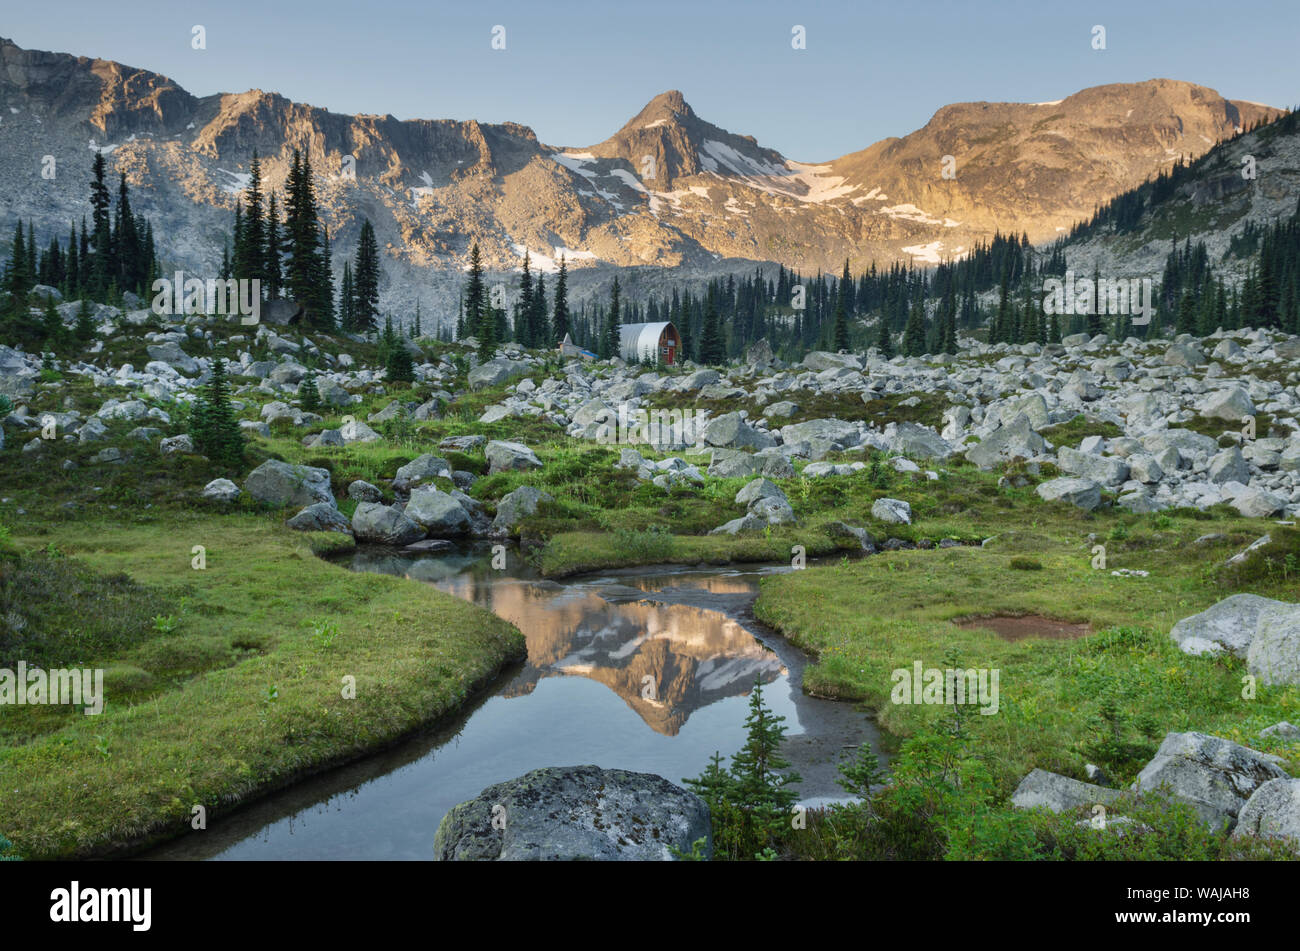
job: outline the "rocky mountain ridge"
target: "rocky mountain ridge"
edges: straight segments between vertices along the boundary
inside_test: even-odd
[[[924,264],[960,254],[998,229],[1047,240],[1112,196],[1145,180],[1180,156],[1197,156],[1241,127],[1278,114],[1270,107],[1225,99],[1209,89],[1172,80],[1094,87],[1052,104],[964,103],[946,106],[918,131],[821,164],[802,163],[701,119],[676,90],[659,95],[608,140],[582,149],[546,145],[525,125],[341,115],[258,90],[196,97],[162,75],[104,60],[24,49],[0,39],[0,193],[11,216],[32,219],[44,241],[89,210],[85,185],[96,149],[129,178],[135,208],[158,221],[160,252],[167,263],[202,274],[215,269],[254,149],[261,153],[267,187],[282,192],[292,149],[301,148],[314,164],[322,213],[338,254],[351,254],[363,219],[374,222],[386,271],[381,302],[399,313],[419,299],[445,318],[457,296],[469,245],[479,240],[488,266],[501,273],[518,269],[526,250],[541,271],[553,270],[561,254],[571,263],[577,299],[617,267],[640,269],[651,282],[663,267],[687,278],[747,267],[746,262],[778,262],[810,271],[901,260]],[[48,156],[54,156],[55,176],[42,177]]]

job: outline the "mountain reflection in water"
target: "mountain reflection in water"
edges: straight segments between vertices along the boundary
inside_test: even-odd
[[[527,639],[528,660],[524,668],[499,693],[512,698],[530,693],[543,677],[582,676],[611,689],[657,733],[675,736],[694,711],[724,698],[747,694],[756,680],[769,684],[788,673],[778,657],[737,622],[701,605],[714,601],[722,608],[753,593],[753,581],[709,576],[688,584],[687,588],[660,589],[654,601],[644,599],[645,593],[654,590],[654,577],[637,576],[634,587],[604,579],[567,587],[529,576],[528,569],[492,570],[490,558],[480,553],[417,559],[390,554],[361,552],[351,561],[354,570],[396,574],[430,583],[447,592],[484,607],[518,627]],[[676,598],[700,603],[665,603],[657,598]]]
[[[764,698],[774,715],[785,717],[789,732],[783,751],[803,778],[798,787],[801,801],[812,806],[842,797],[836,764],[864,739],[877,740],[873,726],[853,706],[806,696],[801,689],[804,655],[775,636],[766,647],[753,633],[764,630],[752,619],[752,603],[761,577],[789,567],[639,568],[557,582],[541,579],[511,550],[504,572],[491,569],[491,546],[481,545],[435,555],[409,556],[363,550],[349,557],[352,570],[393,574],[425,582],[483,606],[516,624],[527,637],[528,661],[507,671],[454,715],[389,747],[297,782],[210,821],[207,829],[160,844],[139,857],[147,860],[204,859],[232,860],[431,859],[434,831],[448,810],[492,785],[540,767],[588,764],[655,773],[675,782],[700,774],[716,751],[728,757],[744,744],[747,697],[756,677],[768,685]]]

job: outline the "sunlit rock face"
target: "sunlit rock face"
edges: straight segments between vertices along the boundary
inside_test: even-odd
[[[1180,157],[1195,158],[1242,128],[1279,113],[1270,107],[1226,99],[1206,87],[1166,79],[1092,87],[1054,103],[957,103],[943,107],[918,129],[828,161],[788,157],[698,116],[679,91],[661,93],[607,140],[572,147],[542,143],[527,125],[333,113],[260,90],[196,97],[163,75],[111,61],[26,49],[0,39],[0,100],[8,106],[0,126],[0,207],[35,224],[42,243],[82,215],[94,151],[104,150],[111,177],[125,173],[136,210],[166,225],[155,230],[161,258],[203,276],[217,268],[255,149],[261,157],[264,189],[282,196],[294,148],[301,148],[314,169],[317,198],[337,260],[353,254],[363,218],[373,221],[387,276],[381,301],[383,310],[410,310],[418,293],[432,311],[454,314],[471,242],[477,240],[490,271],[517,271],[527,250],[535,270],[554,271],[562,254],[569,265],[571,301],[608,281],[611,265],[680,268],[697,276],[735,269],[744,261],[778,261],[806,272],[897,261],[925,264],[959,256],[996,231],[1049,241],[1112,197],[1153,177]],[[47,153],[60,156],[57,177],[31,189],[33,171]]]

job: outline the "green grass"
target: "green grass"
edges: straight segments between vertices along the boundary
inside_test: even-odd
[[[1002,703],[998,715],[965,718],[1004,794],[1032,768],[1038,767],[1082,778],[1084,761],[1099,763],[1121,782],[1129,782],[1168,731],[1207,731],[1284,755],[1294,766],[1300,763],[1300,745],[1257,739],[1258,729],[1300,713],[1300,688],[1261,688],[1255,700],[1241,699],[1244,663],[1233,658],[1195,658],[1180,653],[1167,634],[1175,621],[1203,609],[1236,589],[1213,568],[1241,546],[1230,537],[1187,558],[1192,539],[1203,532],[1204,522],[1178,519],[1169,531],[1131,530],[1124,543],[1109,546],[1107,570],[1093,570],[1088,540],[1047,522],[1037,533],[1003,535],[986,547],[897,552],[832,567],[817,567],[764,580],[755,614],[819,657],[805,675],[806,688],[818,694],[864,702],[894,742],[935,727],[945,714],[934,707],[891,703],[891,671],[921,661],[928,667],[946,667],[945,651],[957,651],[961,667],[1000,669]],[[1074,641],[1028,640],[1010,643],[985,630],[958,628],[952,621],[969,617],[1030,614],[1091,625],[1097,633]],[[1297,576],[1279,574],[1250,586],[1250,591],[1293,600]],[[1109,572],[1121,566],[1149,570],[1147,578],[1113,577]],[[1043,570],[1014,570],[1030,551]]]
[[[177,514],[147,525],[92,523],[51,525],[40,536],[15,533],[17,544],[43,548],[52,544],[74,563],[73,576],[99,573],[109,580],[82,582],[87,597],[116,585],[130,591],[116,617],[131,624],[116,642],[103,635],[113,625],[86,622],[100,637],[88,649],[51,648],[50,661],[109,667],[106,710],[99,717],[50,708],[5,708],[0,714],[0,789],[0,828],[26,858],[81,857],[112,853],[184,831],[192,806],[202,804],[210,816],[330,765],[381,747],[455,710],[504,665],[523,656],[523,638],[513,627],[488,612],[424,585],[381,575],[354,573],[316,557],[316,548],[340,545],[282,529],[278,516]],[[150,610],[176,609],[174,630],[141,620]],[[14,599],[13,609],[35,608],[36,585]],[[191,569],[191,546],[206,547],[207,569]],[[342,696],[348,678],[355,678],[355,700]],[[124,572],[131,582],[111,580]]]
[[[1120,437],[1124,432],[1114,423],[1089,418],[1083,414],[1078,414],[1067,422],[1043,428],[1039,431],[1042,436],[1057,446],[1077,447],[1082,440],[1091,436],[1100,436],[1108,439]]]

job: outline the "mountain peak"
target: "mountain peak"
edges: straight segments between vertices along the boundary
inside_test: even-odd
[[[643,109],[639,115],[668,118],[692,118],[695,114],[681,92],[675,89],[670,89],[654,97]]]
[[[662,126],[675,127],[694,123],[698,118],[679,90],[671,89],[655,96],[631,119],[625,124],[621,132],[628,133],[641,129],[652,129]]]

